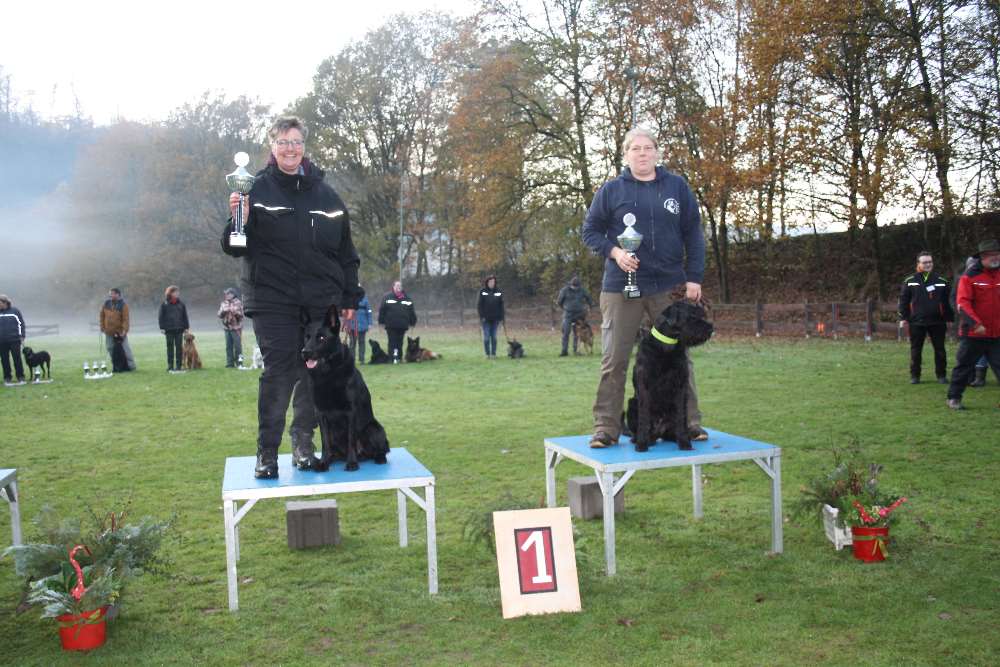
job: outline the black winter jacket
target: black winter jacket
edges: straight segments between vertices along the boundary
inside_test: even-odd
[[[384,297],[380,306],[378,316],[378,323],[388,329],[408,329],[418,323],[412,300],[404,293],[403,298],[397,298],[394,292],[390,291]]]
[[[325,309],[331,306],[355,309],[364,293],[358,282],[359,258],[352,241],[348,212],[344,203],[334,190],[323,181],[324,171],[303,159],[303,174],[286,175],[273,163],[261,170],[249,194],[249,218],[245,227],[247,248],[233,248],[229,244],[232,220],[224,229],[221,241],[223,251],[232,256],[243,258],[240,280],[245,312],[250,316],[258,310],[297,313],[300,308]]]
[[[26,332],[24,319],[20,311],[15,307],[11,306],[3,310],[0,310],[0,342],[7,343],[19,342],[26,337]]]
[[[898,307],[900,318],[912,324],[923,325],[932,325],[953,322],[955,318],[950,295],[951,287],[947,280],[935,273],[924,273],[918,272],[904,279],[901,288]]]
[[[502,292],[496,282],[492,289],[488,288],[485,283],[480,290],[477,305],[477,310],[479,319],[494,322],[505,320],[505,312]]]
[[[159,308],[158,320],[159,328],[166,332],[172,332],[183,331],[189,329],[189,322],[185,304],[179,300],[175,304],[168,301],[164,301]]]

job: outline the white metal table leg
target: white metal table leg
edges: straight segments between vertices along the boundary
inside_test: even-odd
[[[692,483],[694,511],[694,519],[701,519],[703,516],[703,502],[701,465],[692,465]]]
[[[783,525],[781,491],[781,472],[780,468],[781,456],[775,456],[770,459],[771,467],[773,471],[772,484],[772,551],[775,553],[783,553]]]
[[[408,533],[407,514],[406,497],[402,490],[397,489],[398,521],[399,541],[400,547],[406,547],[408,544]]]
[[[237,557],[235,514],[235,501],[225,500],[223,502],[225,529],[229,607],[230,611],[238,611],[238,584],[236,563]]]
[[[12,478],[4,491],[10,507],[12,535],[12,545],[17,546],[22,545],[22,536],[20,514],[20,497],[16,480]]]
[[[552,508],[556,507],[556,488],[555,467],[558,455],[555,451],[545,447],[546,478],[546,503],[547,507]]]
[[[614,486],[614,473],[598,473],[601,483],[603,506],[603,517],[606,563],[606,571],[608,576],[614,575],[616,571],[615,538]]]
[[[427,549],[429,593],[435,595],[438,591],[438,570],[436,536],[436,519],[435,488],[433,484],[430,484],[425,487],[425,510],[427,526]]]

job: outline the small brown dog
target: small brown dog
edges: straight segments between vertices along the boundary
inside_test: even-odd
[[[187,370],[202,369],[202,364],[201,359],[194,342],[195,338],[194,334],[188,331],[183,334],[182,361],[182,367]]]
[[[582,346],[586,348],[588,354],[592,354],[593,350],[593,332],[591,327],[584,317],[573,321],[573,331],[574,335]]]

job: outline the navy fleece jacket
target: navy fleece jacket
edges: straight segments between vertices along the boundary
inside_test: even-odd
[[[618,245],[617,236],[626,229],[622,219],[630,212],[637,218],[635,228],[644,238],[636,254],[640,263],[637,273],[637,283],[643,295],[656,294],[686,282],[702,284],[705,264],[705,246],[698,204],[686,180],[657,165],[654,181],[635,180],[628,167],[616,178],[604,184],[596,194],[583,224],[583,241],[590,249],[606,259],[602,289],[605,293],[622,291],[626,283],[626,275],[610,257],[611,250]]]

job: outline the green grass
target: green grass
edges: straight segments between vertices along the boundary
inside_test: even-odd
[[[423,343],[446,357],[430,364],[364,367],[377,412],[394,446],[405,446],[437,476],[440,594],[427,595],[423,516],[411,510],[409,548],[398,548],[393,491],[339,496],[343,544],[336,548],[292,552],[287,548],[282,502],[264,500],[241,522],[240,612],[228,613],[220,481],[226,456],[253,454],[255,446],[257,373],[223,369],[223,333],[206,332],[198,338],[208,370],[174,377],[165,373],[164,344],[159,334],[133,337],[139,371],[99,382],[83,382],[81,363],[97,354],[97,337],[41,339],[55,361],[56,384],[0,390],[0,467],[18,467],[27,537],[34,533],[30,520],[45,502],[72,516],[88,505],[102,510],[131,496],[136,514],[176,515],[172,578],[145,576],[131,584],[106,646],[87,657],[62,654],[53,621],[39,619],[37,609],[16,616],[20,587],[10,559],[0,560],[0,653],[13,664],[597,664],[896,665],[993,664],[1000,649],[1000,530],[996,521],[1000,391],[995,383],[966,392],[967,412],[956,414],[945,409],[945,387],[936,384],[908,385],[907,348],[894,342],[720,340],[694,352],[705,425],[782,446],[786,513],[804,481],[830,465],[829,450],[858,437],[871,457],[887,465],[886,482],[911,497],[894,527],[888,562],[865,566],[827,543],[817,520],[785,523],[785,554],[770,557],[769,483],[752,461],[705,467],[705,517],[692,519],[689,473],[685,468],[638,473],[626,488],[626,511],[617,524],[618,575],[604,577],[601,521],[576,521],[582,613],[501,620],[495,560],[487,550],[461,538],[465,520],[510,500],[541,504],[544,493],[543,437],[588,433],[599,356],[559,358],[556,335],[524,334],[527,359],[486,361],[475,332],[419,331]],[[569,460],[558,467],[559,497],[564,503],[566,478],[587,471]],[[0,506],[0,545],[9,541],[9,514]]]

